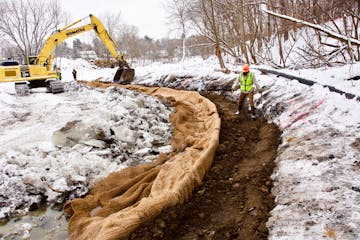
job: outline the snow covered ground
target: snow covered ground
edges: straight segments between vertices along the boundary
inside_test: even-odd
[[[101,90],[90,89],[75,82],[67,82],[66,87],[67,92],[55,95],[44,93],[43,89],[37,89],[30,96],[20,97],[14,94],[13,84],[1,84],[0,89],[0,156],[0,220],[9,216],[25,214],[28,210],[40,205],[45,201],[50,204],[61,203],[66,200],[86,194],[94,182],[106,176],[111,172],[119,170],[127,166],[152,161],[161,152],[167,152],[171,150],[170,142],[172,131],[169,116],[173,111],[170,106],[153,97],[124,89],[112,88]],[[0,239],[2,231],[0,226]]]
[[[283,132],[279,155],[276,160],[277,168],[273,175],[275,185],[273,191],[276,197],[276,206],[268,223],[271,239],[360,239],[360,174],[360,161],[358,157],[360,150],[360,103],[355,100],[350,100],[319,85],[309,87],[296,82],[270,75],[262,75],[256,71],[259,82],[265,89],[262,99],[257,93],[258,108],[263,110],[269,121],[277,123]],[[0,129],[0,171],[4,179],[1,186],[1,193],[15,189],[30,193],[43,192],[51,199],[56,199],[59,193],[49,190],[41,179],[42,175],[54,189],[70,191],[74,188],[81,189],[80,194],[85,192],[80,183],[86,183],[87,188],[97,178],[124,166],[118,155],[112,155],[110,160],[103,156],[104,151],[93,145],[102,146],[95,136],[85,139],[79,138],[75,145],[67,146],[54,146],[51,140],[53,133],[70,123],[67,127],[76,126],[79,122],[81,131],[76,133],[76,137],[83,136],[82,131],[90,125],[92,130],[99,129],[108,134],[114,131],[113,127],[118,126],[120,117],[130,116],[125,127],[138,134],[142,129],[131,129],[134,121],[141,119],[145,111],[149,110],[150,119],[157,123],[165,121],[164,125],[147,136],[144,132],[144,141],[137,147],[133,145],[128,154],[135,153],[144,154],[152,151],[158,144],[146,145],[161,137],[162,146],[166,146],[171,129],[165,120],[171,111],[169,107],[156,100],[138,94],[112,89],[104,91],[86,89],[70,82],[68,92],[57,95],[37,93],[24,98],[12,95],[13,91],[8,85],[0,85],[1,126],[6,126]],[[213,60],[192,59],[186,62],[183,70],[181,64],[154,64],[150,66],[136,68],[136,83],[141,84],[198,90],[229,88],[236,77],[235,73],[225,74],[214,71],[218,64]],[[302,77],[346,91],[360,95],[360,81],[348,82],[343,79],[360,74],[360,69],[357,65],[297,72]],[[78,71],[78,80],[94,80],[100,77],[104,80],[111,79],[116,69],[95,69],[80,60],[74,61],[62,60],[63,80],[68,81],[72,80],[71,71],[75,65]],[[14,197],[17,201],[31,202],[34,195]],[[237,91],[232,97],[229,92],[222,92],[235,100],[238,95]],[[157,106],[150,109],[141,107],[144,102],[144,98],[147,106]],[[240,66],[229,66],[233,70],[240,70]],[[10,206],[1,206],[2,213]],[[12,182],[8,180],[13,177],[18,180]],[[61,136],[54,140],[61,142]],[[99,141],[107,142],[106,138]],[[135,107],[136,111],[129,113]],[[6,184],[11,182],[13,186]]]
[[[282,137],[283,141],[279,149],[279,154],[276,160],[277,168],[273,175],[274,183],[273,193],[276,197],[276,206],[272,211],[272,216],[267,224],[270,230],[270,239],[360,239],[360,233],[360,184],[360,165],[359,161],[360,141],[360,103],[355,100],[349,100],[338,94],[329,92],[326,88],[316,85],[308,87],[297,82],[279,78],[265,76],[261,77],[263,85],[268,86],[271,91],[262,103],[268,117],[278,124],[283,131]],[[355,92],[359,92],[360,85],[358,83]],[[345,82],[341,79],[337,79],[339,83]]]

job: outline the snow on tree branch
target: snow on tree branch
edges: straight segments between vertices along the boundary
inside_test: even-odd
[[[360,40],[359,40],[349,37],[342,35],[316,24],[313,24],[309,22],[291,17],[286,15],[281,14],[268,10],[265,4],[261,4],[260,6],[260,10],[273,16],[281,18],[287,20],[297,23],[306,25],[307,26],[317,30],[325,33],[331,37],[339,40],[344,42],[348,44],[348,43],[355,44],[355,45],[360,46]]]

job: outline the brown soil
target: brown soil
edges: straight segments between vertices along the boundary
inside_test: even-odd
[[[275,165],[274,160],[280,140],[280,132],[276,125],[267,123],[264,119],[251,120],[245,112],[239,116],[235,115],[236,105],[222,96],[204,94],[216,104],[222,121],[219,146],[212,167],[203,179],[203,183],[194,190],[192,197],[187,203],[167,209],[152,221],[145,224],[132,234],[128,239],[166,239],[170,240],[179,239],[241,239],[248,240],[267,239],[268,233],[266,226],[269,213],[274,206],[274,198],[271,192],[272,183],[270,176]]]

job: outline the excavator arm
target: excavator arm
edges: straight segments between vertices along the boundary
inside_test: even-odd
[[[119,64],[119,68],[114,78],[114,81],[119,81],[121,77],[127,81],[132,80],[135,74],[134,69],[131,69],[125,59],[124,54],[117,52],[118,47],[115,41],[111,37],[106,29],[99,19],[94,16],[90,14],[91,23],[89,24],[77,27],[71,28],[75,25],[83,21],[83,18],[57,31],[47,39],[42,49],[36,59],[34,63],[39,65],[46,66],[50,70],[52,66],[52,60],[53,58],[52,53],[57,46],[67,39],[72,37],[89,31],[94,30],[105,46],[113,56],[117,60]]]

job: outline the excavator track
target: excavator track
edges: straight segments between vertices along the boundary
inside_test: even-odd
[[[59,93],[65,92],[64,91],[64,86],[63,82],[62,82],[59,80],[49,80],[47,83],[47,88],[48,92],[50,92],[54,94]]]

